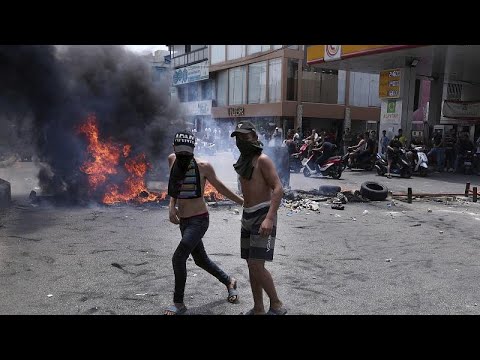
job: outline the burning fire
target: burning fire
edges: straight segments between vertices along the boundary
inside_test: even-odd
[[[204,191],[204,196],[207,200],[214,201],[221,200],[225,200],[226,198],[221,194],[207,181],[205,182]]]
[[[145,182],[144,177],[149,165],[143,153],[134,157],[130,157],[131,147],[129,144],[122,146],[110,140],[104,140],[99,139],[99,132],[95,115],[88,115],[86,122],[78,127],[78,132],[86,135],[88,144],[87,150],[89,154],[89,158],[80,168],[83,172],[87,174],[91,192],[100,188],[105,189],[102,199],[102,203],[109,204],[132,201],[143,203],[146,202],[157,201],[165,199],[166,193],[157,194],[148,191]],[[126,173],[127,177],[122,184],[110,183],[112,176],[118,174],[120,170]],[[125,160],[120,164],[122,156]]]
[[[111,204],[131,201],[140,203],[160,201],[165,199],[168,193],[164,192],[160,193],[148,192],[144,178],[149,166],[144,153],[134,156],[130,156],[131,150],[131,145],[127,144],[123,146],[111,140],[103,140],[99,139],[99,132],[97,122],[95,115],[89,115],[86,120],[78,129],[78,133],[86,135],[88,145],[87,149],[89,157],[79,169],[87,175],[90,188],[90,192],[103,191],[102,202],[106,204]],[[207,200],[214,201],[226,199],[209,183],[205,181],[204,194]],[[127,177],[122,180],[120,184],[114,181],[114,176],[123,174]]]

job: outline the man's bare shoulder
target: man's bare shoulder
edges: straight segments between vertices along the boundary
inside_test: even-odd
[[[257,164],[260,165],[268,163],[273,163],[270,157],[267,155],[263,153],[261,154],[260,154],[257,160]]]
[[[175,153],[171,153],[168,157],[169,162],[170,160],[174,160],[176,157]]]

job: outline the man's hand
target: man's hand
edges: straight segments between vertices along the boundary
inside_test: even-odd
[[[178,214],[178,209],[175,207],[170,206],[169,209],[169,220],[174,224],[179,224],[180,222]]]
[[[259,232],[260,236],[263,237],[267,237],[271,234],[273,227],[273,222],[271,219],[267,218],[265,218],[260,227]]]

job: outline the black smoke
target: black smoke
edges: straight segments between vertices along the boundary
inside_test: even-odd
[[[14,46],[0,46],[0,126],[13,126],[18,138],[31,145],[37,158],[47,165],[38,173],[43,192],[53,193],[65,192],[77,197],[86,197],[86,177],[79,169],[86,158],[86,141],[76,130],[89,114],[95,114],[99,124],[100,136],[105,139],[113,139],[121,143],[130,143],[135,153],[144,152],[157,173],[166,173],[166,155],[171,150],[172,134],[184,125],[178,118],[177,106],[170,100],[168,79],[161,83],[154,83],[150,65],[141,57],[120,46],[66,46],[58,47],[46,45]]]

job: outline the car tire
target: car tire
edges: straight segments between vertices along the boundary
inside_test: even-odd
[[[372,181],[368,181],[361,184],[360,192],[363,198],[364,197],[370,199],[368,200],[377,201],[382,201],[386,199],[388,195],[388,188],[384,185]]]

